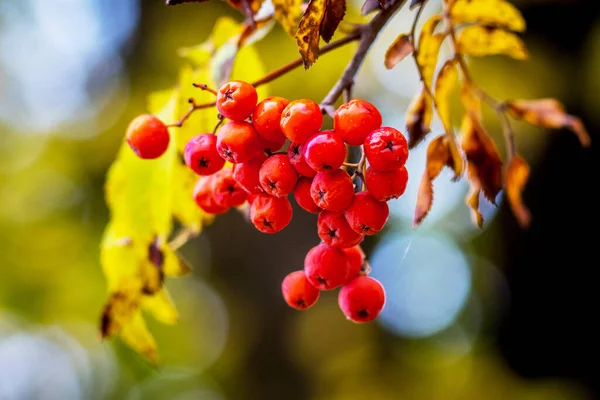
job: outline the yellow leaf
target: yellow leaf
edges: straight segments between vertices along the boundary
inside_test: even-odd
[[[326,11],[320,29],[320,34],[323,39],[326,43],[329,43],[341,21],[342,21],[346,11],[346,0],[326,0]]]
[[[470,115],[473,119],[474,117],[477,121],[481,121],[481,100],[476,96],[474,94],[470,87],[468,82],[465,81],[461,87],[460,94],[460,98],[462,103],[465,110],[465,114]]]
[[[432,118],[433,110],[432,100],[422,84],[420,89],[408,108],[406,116],[406,128],[409,135],[409,147],[412,149],[421,142],[430,131],[430,127]]]
[[[178,314],[174,304],[166,288],[163,289],[151,296],[143,296],[142,301],[142,307],[153,315],[156,320],[168,325],[173,325],[177,323],[178,319]]]
[[[477,26],[470,26],[463,29],[459,34],[457,40],[457,48],[458,52],[468,55],[475,56],[482,56],[500,54],[504,54],[516,59],[522,60],[527,58],[528,56],[525,46],[519,37],[513,33],[491,27]]]
[[[566,113],[561,103],[554,99],[539,99],[535,100],[516,100],[507,102],[509,112],[515,117],[526,121],[531,124],[554,129],[563,128],[568,128],[576,134],[582,146],[587,147],[590,145],[591,139],[581,120],[576,117]]]
[[[420,65],[425,83],[429,86],[431,85],[438,58],[440,48],[445,36],[440,33],[434,34],[435,29],[442,19],[441,15],[433,15],[423,26],[421,32],[418,45],[417,62]]]
[[[167,246],[165,246],[164,251],[164,265],[163,269],[165,276],[171,276],[173,277],[187,275],[192,272],[192,268],[189,262],[180,255],[175,252]]]
[[[524,159],[518,155],[515,155],[510,161],[507,169],[505,186],[506,188],[506,194],[510,205],[520,225],[523,227],[529,226],[531,220],[531,216],[529,211],[523,203],[521,195],[529,177],[530,169],[528,165]]]
[[[467,205],[471,208],[471,216],[473,220],[479,228],[483,228],[484,219],[479,209],[479,205],[480,201],[479,199],[481,191],[475,187],[471,186],[469,193],[467,194],[466,201]]]
[[[504,0],[456,0],[451,10],[451,17],[454,24],[469,23],[477,23],[485,25],[492,25],[508,29],[514,31],[521,32],[525,30],[525,21],[518,9],[508,2]]]
[[[434,95],[437,102],[437,110],[445,130],[448,133],[452,133],[453,130],[450,118],[449,95],[458,79],[458,72],[455,60],[451,59],[446,61],[440,70],[436,79]]]
[[[158,358],[156,342],[150,333],[139,311],[133,316],[129,324],[125,325],[120,333],[121,338],[127,345],[140,354],[141,354],[150,362],[154,364],[158,363]]]
[[[300,21],[298,29],[295,36],[301,57],[302,57],[305,69],[307,69],[317,60],[319,53],[319,42],[321,25],[326,11],[326,0],[310,0],[310,1]]]
[[[300,17],[302,14],[301,6],[302,4],[302,0],[272,0],[275,12],[274,17],[281,25],[286,32],[292,37],[295,35]]]
[[[413,52],[414,48],[410,39],[409,35],[405,34],[400,34],[395,40],[389,47],[386,52],[384,64],[387,69],[391,69],[401,61],[407,56]]]

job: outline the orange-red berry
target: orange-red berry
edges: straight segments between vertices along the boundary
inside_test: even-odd
[[[404,166],[397,169],[389,171],[384,171],[373,169],[372,167],[368,167],[366,172],[365,181],[366,188],[373,196],[377,201],[386,201],[400,197],[404,192],[406,188],[408,179],[408,173],[406,167]]]
[[[253,200],[250,209],[250,218],[255,227],[260,231],[267,234],[272,234],[280,231],[288,225],[292,217],[292,208],[289,200],[285,197],[276,197],[266,194],[258,194]]]
[[[360,146],[364,141],[368,134],[374,130],[381,127],[382,121],[382,117],[377,108],[372,104],[366,101],[359,99],[354,99],[349,102],[341,105],[336,111],[334,115],[334,129],[342,138],[347,143],[354,146]]]
[[[319,105],[310,99],[301,99],[290,102],[283,111],[280,123],[280,127],[282,132],[290,141],[301,144],[305,143],[309,138],[320,130],[323,122],[323,116]]]
[[[312,306],[319,299],[320,290],[314,287],[308,280],[303,270],[295,271],[287,275],[282,282],[282,292],[285,302],[291,307],[300,310],[304,310]]]
[[[343,211],[351,204],[354,194],[354,187],[351,179],[347,172],[341,169],[328,172],[319,172],[314,178],[311,187],[311,195],[315,203],[321,208],[332,211]]]
[[[362,242],[364,235],[355,232],[350,226],[346,220],[343,212],[326,211],[322,211],[319,215],[317,224],[319,237],[327,244],[332,247],[343,248],[349,248]]]
[[[258,133],[265,141],[274,143],[285,142],[285,137],[281,130],[280,125],[281,116],[284,109],[289,104],[289,100],[279,97],[268,97],[256,105],[252,115],[252,123]]]
[[[253,113],[258,99],[256,90],[251,84],[241,81],[231,81],[224,84],[219,90],[217,94],[216,105],[220,114],[233,121],[242,121],[246,119]]]
[[[214,174],[209,176],[201,176],[198,180],[194,188],[193,197],[197,205],[204,211],[210,214],[220,214],[229,210],[228,206],[217,204],[214,197],[212,189],[212,184],[215,178]]]
[[[348,320],[358,323],[362,323],[371,321],[377,317],[385,305],[385,290],[379,281],[367,276],[359,276],[343,286],[338,295],[338,305]]]
[[[296,170],[300,175],[307,177],[314,177],[317,172],[308,165],[304,156],[304,145],[298,144],[299,143],[290,142],[287,152],[288,157]]]
[[[364,142],[364,151],[368,162],[373,169],[386,171],[400,168],[406,163],[408,156],[408,144],[406,139],[401,132],[391,127],[382,127],[370,133],[366,138]]]
[[[345,253],[340,249],[331,247],[326,244],[320,244],[310,249],[306,256],[304,263],[304,270],[310,283],[317,288],[323,290],[331,290],[343,284],[348,272],[348,262]]]
[[[219,154],[216,147],[217,139],[215,135],[208,133],[197,135],[188,141],[184,149],[184,158],[186,165],[196,173],[200,175],[212,175],[223,168],[225,161]]]
[[[346,279],[344,283],[348,283],[360,274],[363,265],[365,260],[365,255],[360,245],[357,245],[352,247],[343,249],[344,253],[345,253],[348,260],[348,273]]]
[[[345,211],[345,216],[351,228],[357,232],[366,235],[372,235],[382,230],[389,216],[389,207],[386,202],[379,202],[367,191],[363,191],[355,194],[351,204]]]
[[[333,131],[329,130],[317,134],[308,140],[304,146],[304,157],[309,166],[313,169],[318,172],[335,170],[340,168],[345,160],[347,151],[344,142],[340,136]]]
[[[145,159],[154,159],[159,157],[164,154],[168,147],[170,139],[168,129],[162,121],[153,115],[147,114],[139,116],[132,120],[127,129],[126,134],[126,140],[128,144],[138,157]]]
[[[246,200],[248,194],[234,178],[232,168],[224,168],[213,176],[215,177],[212,182],[212,190],[215,201],[218,205],[229,207],[235,207],[243,204]]]
[[[323,210],[316,205],[310,194],[310,190],[312,182],[312,178],[301,177],[298,181],[293,191],[294,197],[298,205],[306,211],[310,213],[317,214]]]
[[[267,157],[263,153],[259,153],[259,155],[245,162],[236,164],[233,167],[233,178],[250,194],[259,194],[264,192],[259,180],[259,172],[260,168]]]
[[[218,134],[216,146],[218,152],[223,159],[232,163],[241,163],[247,161],[256,156],[262,151],[261,146],[261,141],[258,135],[250,123],[242,121],[234,121],[223,125]]]
[[[260,183],[265,192],[277,197],[282,197],[292,192],[298,180],[298,174],[292,165],[286,154],[277,154],[269,157],[264,161],[259,171],[259,175]]]

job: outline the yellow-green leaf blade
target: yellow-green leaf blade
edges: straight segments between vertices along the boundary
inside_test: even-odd
[[[454,24],[469,23],[477,23],[485,25],[493,25],[514,31],[521,32],[525,30],[526,24],[524,19],[518,9],[508,2],[504,0],[456,0],[451,9],[451,17]]]
[[[470,26],[463,29],[459,34],[457,40],[457,49],[460,53],[473,56],[482,56],[503,54],[519,60],[523,60],[527,58],[528,54],[524,44],[518,36],[513,33],[491,27],[477,26]]]

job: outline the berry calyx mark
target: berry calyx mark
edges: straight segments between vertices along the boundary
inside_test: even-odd
[[[337,236],[337,230],[330,230],[328,234],[329,237],[334,238]]]
[[[200,168],[207,168],[209,165],[209,160],[208,160],[204,157],[202,157],[199,161],[198,165],[199,165]]]
[[[263,222],[262,222],[264,226],[268,228],[272,228],[273,226],[272,222],[268,220],[265,218],[263,218]]]
[[[363,310],[358,311],[357,315],[361,318],[367,318],[369,316],[369,312],[365,309],[361,309]]]
[[[323,200],[326,193],[325,191],[321,190],[318,191],[318,196],[320,200]]]
[[[394,147],[394,145],[392,141],[387,141],[386,146],[386,148],[390,150],[391,151],[393,151]]]

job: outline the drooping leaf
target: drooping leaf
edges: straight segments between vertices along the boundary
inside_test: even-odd
[[[400,34],[395,40],[389,47],[386,52],[384,64],[387,69],[391,69],[401,61],[407,56],[413,52],[414,48],[410,39],[409,35],[405,34]]]
[[[508,2],[504,0],[455,0],[451,10],[451,17],[454,24],[469,23],[477,23],[485,25],[491,25],[519,32],[525,31],[525,21],[518,9]]]
[[[519,223],[523,227],[528,227],[531,221],[531,216],[529,211],[522,201],[522,193],[529,177],[530,169],[525,160],[521,156],[517,155],[510,160],[506,173],[506,180],[505,184],[507,197],[510,205]]]
[[[452,124],[450,118],[450,101],[449,96],[458,79],[458,72],[455,59],[450,59],[445,62],[437,76],[435,84],[434,96],[435,96],[437,103],[437,110],[445,130],[448,133],[452,133]]]
[[[162,323],[169,325],[173,325],[177,323],[178,319],[178,313],[172,300],[166,288],[164,288],[152,296],[143,296],[142,301],[142,308],[152,314],[155,319]]]
[[[472,186],[465,200],[467,204],[471,209],[471,216],[473,220],[479,228],[483,228],[484,220],[479,208],[480,201],[479,197],[481,192],[482,191]]]
[[[466,114],[471,116],[471,118],[475,118],[478,122],[481,122],[481,101],[472,91],[469,83],[465,81],[462,85],[460,91],[460,98],[464,108]]]
[[[310,0],[310,1],[300,21],[297,33],[295,35],[300,54],[303,60],[305,69],[308,69],[317,59],[319,55],[319,42],[321,25],[326,11],[326,0]]]
[[[434,33],[436,27],[442,19],[442,15],[436,14],[429,18],[423,26],[420,35],[418,45],[417,62],[420,66],[425,83],[429,86],[431,85],[438,58],[439,51],[445,35],[441,33]]]
[[[271,0],[274,7],[274,17],[281,25],[286,32],[292,37],[295,35],[302,12],[301,6],[302,4],[302,0]]]
[[[473,56],[483,56],[499,54],[503,54],[519,60],[527,59],[528,55],[525,46],[519,37],[513,33],[500,29],[488,26],[481,26],[477,25],[464,28],[459,34],[457,40],[457,49],[460,53]]]
[[[483,191],[486,198],[493,204],[495,204],[495,198],[502,188],[502,162],[497,148],[494,141],[490,138],[482,124],[475,118],[469,114],[464,117],[461,129],[462,133],[462,148],[467,161],[467,165],[468,177],[472,186]]]
[[[554,129],[567,128],[574,132],[577,136],[582,146],[587,147],[590,145],[591,139],[585,127],[580,119],[572,115],[566,113],[562,104],[554,99],[538,99],[536,100],[516,100],[507,102],[509,112],[516,118],[522,119],[531,124]]]
[[[365,16],[381,8],[379,1],[380,0],[365,0],[361,8],[361,16]]]
[[[124,326],[120,333],[120,336],[124,342],[136,352],[143,355],[148,361],[154,364],[158,363],[158,359],[157,346],[155,341],[148,329],[140,312],[138,310],[128,324]]]
[[[430,127],[432,118],[433,110],[432,100],[422,84],[421,88],[411,103],[407,111],[406,118],[406,128],[409,135],[409,148],[413,148],[421,142],[430,131]]]
[[[329,43],[341,21],[343,20],[346,10],[346,0],[326,0],[326,10],[324,18],[323,18],[320,30],[320,34],[323,39],[326,43]]]

